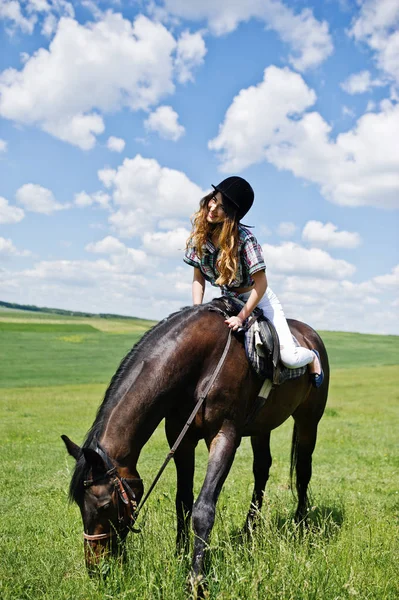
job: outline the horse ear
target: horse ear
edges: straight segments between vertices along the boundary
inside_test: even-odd
[[[62,435],[61,437],[65,444],[67,449],[68,453],[77,460],[79,459],[82,453],[82,451],[80,447],[69,439],[66,435]]]
[[[84,456],[88,464],[93,468],[102,471],[106,471],[107,468],[102,458],[96,451],[91,448],[84,447],[82,450]]]

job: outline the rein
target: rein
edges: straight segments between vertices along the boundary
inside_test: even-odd
[[[224,363],[231,343],[232,330],[230,329],[223,353],[203,393],[199,398],[194,408],[182,430],[166,457],[143,500],[135,512],[135,519],[143,507],[170,460],[172,458],[193,421],[200,408],[204,402]]]
[[[112,460],[98,442],[95,451],[100,455],[108,469],[105,474],[99,477],[84,481],[84,487],[90,487],[100,481],[107,479],[113,479],[112,483],[118,495],[118,521],[121,525],[126,522],[123,531],[130,530],[137,534],[141,530],[134,529],[132,526],[166,467],[178,448],[187,431],[191,425],[200,408],[204,402],[224,363],[231,343],[232,331],[230,328],[226,343],[222,354],[210,379],[173,446],[170,450],[144,498],[138,507],[133,490],[129,486],[128,482],[143,481],[139,478],[124,478],[119,476],[117,469]],[[107,533],[91,534],[83,533],[84,539],[88,541],[95,541],[108,539],[119,534],[114,528]],[[122,501],[123,514],[121,514],[120,507]]]

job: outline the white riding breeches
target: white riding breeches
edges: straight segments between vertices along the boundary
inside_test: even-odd
[[[291,333],[279,299],[269,286],[257,307],[262,309],[264,314],[274,325],[278,335],[280,344],[280,354],[282,363],[288,368],[300,368],[310,363],[314,360],[315,356],[313,352],[306,348],[296,346]],[[240,299],[245,302],[247,301],[251,292],[238,295]]]

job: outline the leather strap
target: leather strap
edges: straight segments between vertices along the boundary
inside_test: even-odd
[[[135,512],[135,519],[141,510],[161,476],[167,465],[176,451],[199,410],[205,400],[223,365],[231,343],[232,330],[230,329],[224,350],[212,376],[209,381],[203,393],[199,398],[194,408],[182,430],[171,449],[166,457],[164,462],[153,481],[147,493],[139,506]]]

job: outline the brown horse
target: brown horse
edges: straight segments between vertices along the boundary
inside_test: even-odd
[[[98,562],[101,555],[108,552],[115,554],[122,550],[124,540],[135,519],[135,509],[143,495],[143,484],[136,468],[141,449],[164,417],[168,442],[173,445],[195,404],[209,383],[226,345],[229,331],[220,312],[209,309],[216,306],[225,307],[220,299],[208,304],[186,308],[162,321],[146,334],[123,360],[111,382],[82,448],[62,435],[68,451],[77,461],[70,487],[70,496],[80,507],[84,528],[86,563],[90,571]],[[295,468],[298,500],[296,521],[304,520],[307,510],[307,489],[311,477],[312,455],[316,441],[318,423],[323,413],[327,398],[329,377],[328,359],[324,345],[317,333],[302,322],[289,320],[290,329],[302,346],[319,350],[325,376],[322,386],[317,389],[312,386],[308,373],[274,388],[266,402],[252,420],[248,420],[262,384],[246,358],[242,337],[234,335],[223,365],[194,421],[174,455],[177,477],[176,509],[177,513],[177,545],[186,545],[190,515],[195,536],[191,576],[193,581],[200,581],[203,574],[204,554],[214,522],[216,502],[243,436],[252,436],[254,488],[246,523],[247,530],[252,524],[256,514],[260,510],[272,460],[270,452],[270,433],[291,415],[295,420],[291,453],[291,469]],[[199,439],[204,439],[210,452],[204,484],[194,505],[193,495],[194,453]]]

